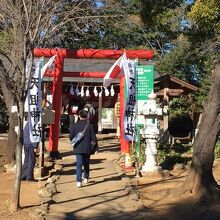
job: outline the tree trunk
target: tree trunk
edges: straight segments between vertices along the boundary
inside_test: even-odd
[[[17,135],[15,131],[15,127],[17,123],[17,116],[15,114],[9,113],[9,123],[8,138],[6,150],[6,163],[14,163],[15,161],[15,157],[16,143]]]
[[[16,141],[17,135],[15,131],[15,126],[17,119],[15,115],[11,113],[11,108],[14,103],[14,97],[10,90],[7,88],[6,84],[2,82],[0,85],[2,90],[8,112],[9,118],[9,125],[8,138],[7,145],[5,150],[6,154],[6,163],[10,163],[15,162],[15,157]]]
[[[13,200],[13,210],[17,212],[20,207],[20,193],[21,181],[22,163],[22,156],[23,138],[23,131],[24,113],[24,102],[23,104],[20,100],[19,104],[19,108],[18,125],[19,128],[17,137],[16,154],[16,169],[14,185]]]
[[[22,162],[22,144],[20,142],[20,138],[18,138],[18,141],[16,147],[16,169],[14,185],[13,200],[13,211],[18,211],[18,210],[20,207],[20,194],[21,178]]]
[[[204,108],[204,113],[202,117],[198,132],[194,143],[192,163],[189,172],[188,177],[186,181],[182,187],[181,191],[193,193],[197,198],[201,199],[205,198],[212,199],[216,196],[216,191],[218,186],[213,176],[212,170],[214,158],[214,152],[220,129],[220,58],[216,65],[214,72],[212,85],[209,93],[207,102]]]

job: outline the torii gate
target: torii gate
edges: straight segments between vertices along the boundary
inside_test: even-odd
[[[104,78],[106,72],[64,72],[64,58],[72,58],[78,59],[82,58],[86,58],[105,59],[103,58],[115,59],[119,58],[124,52],[124,50],[110,50],[88,49],[81,49],[77,50],[67,49],[53,49],[43,48],[41,49],[34,49],[34,57],[46,57],[50,58],[56,54],[55,65],[54,71],[50,73],[46,72],[44,76],[49,76],[53,77],[53,84],[52,88],[53,102],[52,106],[55,111],[55,123],[50,125],[49,142],[48,151],[49,149],[51,157],[57,157],[59,153],[58,150],[59,128],[59,124],[61,108],[62,94],[62,81],[63,77],[71,77],[100,78]],[[153,58],[153,50],[126,50],[126,56],[129,58],[133,58],[144,59],[148,60]],[[121,119],[124,111],[124,77],[120,77],[120,117]],[[121,152],[130,153],[129,142],[124,140],[124,132],[122,128],[120,136]],[[120,119],[120,127],[122,126],[122,122]]]

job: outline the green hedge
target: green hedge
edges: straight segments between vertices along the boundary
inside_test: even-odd
[[[9,124],[8,123],[8,115],[7,110],[5,104],[1,98],[0,101],[0,132],[7,132]]]

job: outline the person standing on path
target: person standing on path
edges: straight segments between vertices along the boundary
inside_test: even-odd
[[[21,180],[25,181],[34,181],[34,168],[36,160],[35,156],[35,151],[38,145],[38,142],[33,143],[30,139],[30,131],[29,124],[30,123],[26,122],[24,127],[23,140],[24,148],[24,152],[25,156],[24,161],[22,168],[22,173]]]
[[[72,127],[70,131],[70,141],[80,132],[84,131],[84,135],[82,139],[77,143],[73,150],[76,155],[76,175],[77,187],[81,187],[82,185],[82,174],[83,170],[82,167],[84,167],[84,183],[88,183],[90,168],[90,157],[93,152],[93,148],[94,144],[92,143],[97,143],[97,138],[93,127],[88,121],[87,123],[88,112],[84,110],[79,111],[79,116],[80,120],[75,123]]]

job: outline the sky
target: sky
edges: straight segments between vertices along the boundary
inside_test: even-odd
[[[194,3],[194,0],[185,0],[185,4],[190,5]]]

